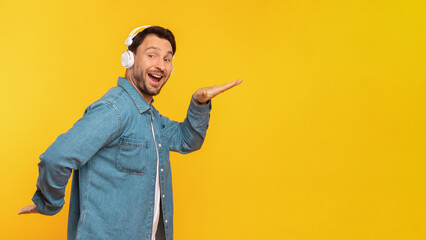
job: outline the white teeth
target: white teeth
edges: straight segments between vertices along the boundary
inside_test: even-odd
[[[152,74],[152,76],[156,77],[157,78],[161,78],[163,76],[159,75]]]

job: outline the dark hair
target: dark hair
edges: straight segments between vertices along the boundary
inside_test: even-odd
[[[175,54],[176,50],[176,44],[175,39],[173,33],[169,30],[159,26],[153,26],[147,28],[140,32],[133,38],[133,43],[127,48],[131,51],[136,55],[137,49],[139,46],[144,40],[147,35],[152,34],[156,35],[157,37],[165,39],[169,41],[172,47],[173,52],[173,56]]]

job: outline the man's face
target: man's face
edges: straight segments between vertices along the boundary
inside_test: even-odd
[[[172,47],[168,40],[160,38],[153,34],[148,34],[145,38],[141,45],[140,44],[135,55],[135,61],[130,73],[133,82],[141,93],[147,97],[150,98],[160,93],[161,88],[167,81],[170,76],[172,69],[172,60],[173,56]]]

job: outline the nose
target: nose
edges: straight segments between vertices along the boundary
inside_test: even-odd
[[[156,68],[164,72],[165,70],[165,63],[162,59],[158,59],[156,63]]]

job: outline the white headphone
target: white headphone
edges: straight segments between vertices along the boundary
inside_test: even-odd
[[[134,62],[134,56],[132,52],[128,50],[128,47],[133,43],[133,39],[136,35],[137,34],[136,32],[140,29],[145,29],[149,27],[151,27],[151,25],[146,25],[134,29],[125,40],[125,44],[127,47],[126,52],[125,50],[121,56],[121,61],[122,65],[126,68],[129,68],[133,66]]]

